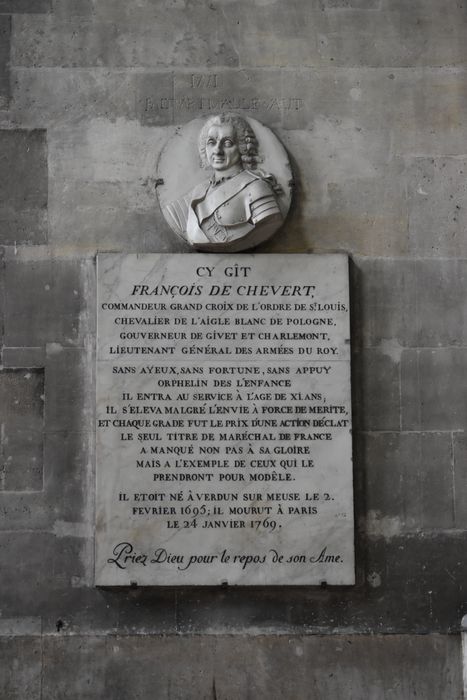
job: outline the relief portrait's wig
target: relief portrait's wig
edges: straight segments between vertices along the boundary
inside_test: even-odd
[[[232,124],[241,156],[242,165],[244,169],[255,170],[258,162],[260,160],[258,152],[258,142],[253,130],[247,121],[242,117],[234,113],[225,113],[209,118],[204,125],[199,135],[198,146],[202,168],[209,168],[206,155],[206,146],[209,129],[213,126],[219,126],[225,124]]]

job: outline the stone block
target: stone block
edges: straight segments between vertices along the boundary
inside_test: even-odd
[[[463,145],[467,136],[467,127],[464,116],[467,105],[466,70],[464,66],[452,67],[397,68],[336,66],[332,64],[326,67],[282,68],[282,95],[302,101],[283,104],[299,109],[290,109],[284,112],[283,126],[288,129],[308,130],[310,139],[315,131],[326,139],[326,131],[337,125],[340,133],[354,134],[356,141],[363,140],[365,147],[360,155],[374,163],[386,163],[398,155],[442,155],[463,152]],[[268,82],[262,77],[259,84],[267,86]],[[268,120],[275,114],[274,110],[269,110]],[[269,76],[277,71],[262,71]]]
[[[462,38],[465,28],[465,14],[461,6],[451,7],[452,11],[448,12],[434,0],[408,4],[401,0],[395,2],[385,2],[381,12],[367,12],[363,10],[350,12],[346,10],[322,13],[319,31],[319,46],[321,59],[331,61],[336,65],[394,66],[420,66],[462,64],[465,59],[466,48]]]
[[[44,491],[28,492],[0,491],[0,508],[1,522],[0,529],[13,531],[30,530],[44,530],[50,527],[55,517],[54,510],[54,504],[47,502]]]
[[[364,575],[356,587],[319,589],[301,588],[275,590],[261,589],[250,591],[229,589],[225,591],[184,591],[178,596],[177,605],[178,626],[181,633],[242,633],[254,630],[255,634],[267,634],[273,629],[276,634],[309,633],[332,632],[348,630],[353,633],[370,629],[383,630],[387,633],[403,633],[456,632],[465,606],[463,588],[466,565],[459,553],[464,545],[465,532],[444,534],[431,530],[426,533],[397,534],[396,530],[389,531],[389,519],[376,535],[368,537],[361,534],[364,544],[360,551],[359,567]]]
[[[353,262],[354,273],[352,279],[352,300],[355,325],[363,346],[378,346],[389,355],[393,355],[395,361],[399,360],[402,346],[417,344],[418,336],[417,278],[418,262],[409,260],[354,257]]]
[[[2,660],[0,667],[0,696],[5,700],[22,700],[26,698],[30,700],[41,700],[42,648],[42,643],[40,637],[5,637],[0,639],[0,656]]]
[[[224,26],[229,28],[243,66],[270,66],[293,65],[318,66],[323,65],[387,67],[461,64],[465,60],[466,50],[463,36],[465,17],[461,6],[455,6],[449,14],[435,1],[408,5],[402,2],[393,3],[376,12],[364,9],[332,8],[325,12],[308,3],[306,9],[296,0],[286,5],[276,3],[268,7],[268,13],[258,13],[257,8],[245,2],[230,4],[224,10]]]
[[[463,157],[449,157],[445,158],[416,158],[407,171],[408,191],[410,249],[413,254],[422,257],[467,257],[467,247],[465,231],[467,223],[467,159]]]
[[[52,0],[0,0],[0,14],[10,14],[45,13],[51,11]]]
[[[26,638],[28,635],[37,636],[41,635],[41,621],[39,617],[18,617],[16,618],[4,618],[0,620],[0,637],[21,636]]]
[[[0,16],[0,110],[7,109],[8,107],[10,95],[10,75],[9,71],[10,61],[11,23],[11,18],[8,16]]]
[[[93,14],[95,7],[93,0],[52,0],[52,8],[53,14],[57,17],[62,17],[66,18],[76,16],[81,16],[88,17]]]
[[[466,496],[467,490],[467,437],[464,431],[453,435],[453,455],[454,477],[454,504],[455,526],[460,529],[467,529],[467,500]]]
[[[24,491],[17,493],[10,491],[0,492],[0,528],[7,530],[47,530],[60,534],[74,532],[82,536],[90,536],[91,528],[87,523],[92,520],[91,505],[91,484],[93,480],[91,462],[91,434],[56,431],[45,434],[43,451],[45,468],[39,488],[44,489],[39,492],[30,492]]]
[[[381,9],[383,0],[320,0],[320,5],[322,10],[347,9],[354,9],[377,10]]]
[[[398,534],[428,530],[440,530],[454,528],[454,488],[452,476],[452,446],[450,433],[407,433],[385,432],[365,434],[362,460],[356,467],[365,472],[365,496],[367,515],[367,532],[371,535],[376,535],[388,538]]]
[[[87,330],[82,323],[85,303],[86,285],[86,264],[79,261],[54,259],[41,257],[15,256],[14,251],[7,256],[5,275],[5,343],[8,347],[37,347],[49,342],[58,342],[64,346],[80,344]]]
[[[239,60],[233,37],[226,31],[213,31],[213,25],[223,21],[218,12],[205,5],[200,13],[200,8],[168,6],[163,11],[160,5],[142,4],[131,8],[127,5],[104,2],[99,5],[91,16],[60,17],[52,15],[17,16],[12,46],[12,66],[36,66],[87,67],[94,66],[125,67],[140,66],[155,69],[167,66],[237,66]]]
[[[177,628],[181,634],[191,634],[204,631],[209,634],[221,634],[228,629],[237,633],[247,630],[253,630],[257,633],[267,633],[267,630],[275,629],[279,633],[289,632],[295,629],[290,617],[294,603],[299,605],[304,599],[303,587],[294,587],[292,596],[289,589],[261,587],[246,588],[231,587],[223,590],[218,587],[209,589],[201,588],[193,589],[185,588],[177,593]],[[309,618],[304,621],[305,627],[309,622]]]
[[[93,478],[91,471],[92,436],[88,433],[72,432],[65,431],[55,432],[52,424],[45,438],[44,451],[45,461],[47,468],[44,475],[45,502],[53,505],[54,517],[59,521],[75,523],[86,523],[91,517],[89,512],[91,495],[90,491]]]
[[[406,197],[402,180],[403,164],[398,158],[383,165],[368,152],[364,136],[351,124],[348,130],[337,123],[323,122],[311,133],[304,131],[281,131],[280,136],[289,153],[295,177],[295,197],[286,225],[261,249],[273,252],[296,252],[311,250],[316,253],[346,251],[360,254],[389,257],[405,254],[408,247]]]
[[[2,399],[0,405],[0,421],[2,425],[1,448],[1,489],[7,491],[36,491],[42,489],[43,465],[43,425],[44,375],[42,370],[6,370],[0,371],[0,386]]]
[[[449,13],[434,0],[410,5],[401,1],[387,5],[380,11],[374,11],[371,0],[351,1],[351,6],[343,0],[318,0],[305,6],[299,1],[268,4],[267,11],[258,11],[258,6],[244,0],[238,2],[206,5],[195,2],[184,6],[168,2],[156,5],[147,1],[131,7],[106,0],[82,16],[18,15],[15,21],[12,64],[18,66],[142,66],[154,69],[163,66],[205,67],[218,66],[237,67],[241,63],[242,67],[321,66],[351,66],[387,67],[459,65],[466,61],[467,51],[465,44],[465,15],[460,5],[451,6]]]
[[[467,295],[467,260],[445,259],[443,260],[426,260],[418,261],[416,267],[416,311],[413,316],[417,327],[417,342],[420,347],[455,346],[467,346],[467,310],[465,302]]]
[[[66,348],[56,344],[47,345],[46,378],[45,428],[46,433],[63,431],[75,433],[85,432],[90,430],[93,411],[94,399],[92,391],[92,368],[89,357],[86,351],[74,348]]]
[[[354,353],[352,364],[353,403],[353,415],[354,427],[361,430],[400,430],[400,365],[396,358],[390,353],[386,353],[378,348],[368,348]]]
[[[393,80],[389,79],[390,71],[384,69],[332,66],[287,68],[287,63],[281,71],[282,88],[289,95],[301,100],[300,109],[291,111],[283,124],[285,128],[308,131],[308,137],[312,138],[316,133],[316,142],[312,144],[319,149],[321,139],[334,141],[333,131],[340,132],[341,139],[352,136],[356,141],[355,145],[349,140],[347,147],[358,147],[364,142],[366,147],[356,165],[361,165],[362,157],[372,162],[386,163],[393,156],[390,127],[385,115],[386,102],[390,102],[388,94],[392,96],[394,89]],[[330,162],[329,166],[337,166],[336,162]]]
[[[5,273],[4,252],[4,248],[0,246],[0,343],[3,350],[4,333],[5,297]],[[1,350],[0,352],[0,358],[3,359]]]
[[[84,572],[72,571],[73,557],[77,556],[75,549],[69,548],[69,569],[71,576],[68,582],[60,582],[60,601],[58,606],[56,600],[48,599],[43,605],[41,613],[44,634],[53,634],[57,632],[57,623],[60,619],[63,624],[62,630],[66,635],[86,634],[91,636],[98,633],[104,637],[119,633],[123,635],[132,634],[141,635],[141,630],[146,630],[142,636],[176,634],[176,612],[175,595],[173,590],[167,589],[158,592],[148,591],[147,596],[140,596],[141,589],[111,591],[93,588],[92,577],[88,577],[88,569],[92,564],[93,540],[82,542],[78,556],[87,558]],[[64,541],[64,547],[74,543],[69,538]]]
[[[152,589],[144,590],[140,588],[133,590],[122,591],[98,590],[101,598],[109,609],[113,610],[116,617],[116,627],[124,634],[140,634],[142,629],[148,630],[152,634],[167,634],[174,633],[177,628],[177,592],[170,588],[162,589]],[[92,633],[94,629],[92,616],[88,614],[87,626]],[[77,631],[81,628],[77,625]],[[82,622],[78,620],[82,626]]]
[[[418,68],[408,70],[400,69],[386,71],[385,91],[381,98],[381,125],[391,130],[393,153],[417,156],[443,156],[447,154],[463,153],[467,130],[464,116],[467,108],[467,90],[465,66]],[[374,117],[378,116],[379,109],[374,109]],[[423,199],[424,195],[418,194],[416,198]]]
[[[96,697],[106,697],[105,682],[106,670],[100,661],[107,656],[108,642],[104,637],[62,637],[56,640],[52,638],[44,639],[44,658],[43,669],[45,676],[43,680],[43,691],[52,700],[53,697],[62,699],[79,697],[83,700],[90,700]],[[74,660],[72,665],[73,669],[71,674],[70,659]]]
[[[136,122],[128,122],[122,119],[114,123],[101,118],[71,128],[56,130],[50,141],[50,159],[52,174],[50,181],[50,240],[57,245],[70,245],[70,229],[74,232],[73,247],[103,250],[123,250],[147,252],[156,249],[161,252],[186,250],[187,245],[171,233],[161,214],[155,190],[156,170],[158,156],[169,135],[167,129],[141,126]]]
[[[388,631],[409,630],[427,634],[436,629],[451,633],[458,631],[461,617],[465,609],[464,578],[466,574],[466,565],[460,553],[465,545],[465,531],[454,533],[433,532],[415,536],[396,536],[390,539],[383,537],[373,538],[369,547],[366,565],[368,583],[366,609],[375,624],[383,624]]]
[[[402,352],[401,365],[401,417],[403,430],[428,430],[441,431],[464,430],[467,419],[467,399],[462,379],[467,371],[467,349],[454,347],[437,349],[407,349]]]
[[[355,275],[353,285],[354,317],[364,346],[378,346],[397,357],[404,347],[419,347],[462,346],[466,344],[467,313],[465,307],[465,300],[467,293],[467,262],[463,260],[429,260],[374,259],[354,256]]]
[[[111,70],[96,67],[89,69],[58,68],[54,70],[48,68],[12,69],[12,88],[11,113],[15,121],[30,127],[44,124],[49,128],[82,122],[84,117],[88,119],[101,118],[115,121],[119,118],[128,119],[135,119],[143,113],[142,96],[147,96],[142,87],[147,85],[147,94],[151,95],[169,92],[165,85],[171,85],[172,79],[169,73],[138,74],[122,70]],[[163,112],[158,119],[150,122],[159,125],[169,123],[166,116]]]
[[[439,635],[417,636],[378,635],[300,636],[204,636],[198,637],[111,637],[106,640],[98,637],[48,637],[43,642],[43,691],[50,700],[70,700],[79,697],[83,700],[96,700],[103,697],[157,698],[161,700],[211,697],[235,699],[253,697],[263,700],[286,698],[322,700],[332,697],[367,698],[383,700],[389,691],[395,700],[404,700],[412,696],[450,700],[461,697],[462,681],[459,638]]]
[[[29,243],[37,244],[45,242],[47,237],[47,201],[48,177],[46,132],[40,129],[29,131],[23,129],[0,130],[0,184],[2,192],[2,199],[0,205],[1,240],[2,244]]]
[[[31,347],[27,348],[23,347],[3,347],[2,359],[3,367],[8,368],[43,368],[45,364],[45,347]]]
[[[56,619],[64,615],[63,611],[71,609],[66,605],[66,593],[71,587],[72,579],[83,577],[83,565],[82,558],[83,540],[75,537],[57,537],[51,533],[28,531],[24,532],[0,532],[0,554],[2,558],[2,569],[0,573],[2,589],[2,606],[4,617],[28,616],[41,616],[53,613]]]

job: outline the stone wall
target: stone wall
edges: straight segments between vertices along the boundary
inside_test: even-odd
[[[457,0],[89,0],[0,0],[0,327],[2,351],[0,378],[1,461],[0,466],[0,631],[2,635],[1,698],[215,698],[225,700],[249,698],[459,698],[461,690],[459,623],[466,610],[467,450],[466,423],[467,321],[467,4]],[[351,259],[357,585],[350,589],[179,589],[112,591],[93,588],[93,384],[95,252],[187,252],[162,219],[155,196],[156,162],[162,147],[179,123],[227,108],[254,116],[273,129],[289,150],[296,181],[295,202],[284,229],[257,251],[275,253],[349,252]]]

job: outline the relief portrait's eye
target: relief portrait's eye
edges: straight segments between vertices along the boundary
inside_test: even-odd
[[[213,138],[209,138],[207,142],[208,145],[213,145],[215,144],[215,140]]]
[[[233,140],[227,139],[222,143],[227,147],[232,147],[234,144]]]

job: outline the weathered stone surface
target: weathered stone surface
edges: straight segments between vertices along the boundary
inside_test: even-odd
[[[389,687],[395,700],[405,700],[412,695],[423,698],[434,696],[442,700],[461,699],[460,644],[459,638],[446,636],[340,636],[335,639],[316,635],[307,637],[208,637],[179,639],[175,638],[111,637],[107,640],[95,637],[51,637],[43,641],[43,691],[50,700],[82,698],[88,700],[106,697],[125,697],[144,698],[155,694],[162,700],[187,698],[187,688],[192,697],[245,698],[249,697],[278,699],[288,697],[324,700],[330,697],[369,698],[383,700]]]
[[[462,346],[466,344],[467,313],[465,307],[465,300],[467,293],[467,261],[446,259],[440,260],[430,259],[414,260],[360,258],[354,258],[353,299],[357,334],[360,334],[363,346],[379,346],[382,351],[398,359],[403,347],[417,347]]]
[[[0,14],[12,14],[16,13],[20,14],[35,13],[44,13],[50,11],[52,4],[52,0],[0,0]]]
[[[0,620],[0,636],[3,637],[17,636],[24,637],[28,635],[37,636],[41,635],[41,621],[39,617],[19,617],[15,618],[4,618]]]
[[[2,424],[1,449],[0,489],[7,491],[36,491],[42,489],[43,469],[43,423],[44,377],[42,370],[22,369],[24,370],[4,370],[0,372],[0,391],[2,398],[0,405],[0,422]]]
[[[49,342],[57,342],[65,346],[79,344],[87,328],[83,328],[81,314],[85,302],[84,297],[86,289],[84,272],[87,265],[78,261],[45,259],[42,255],[34,259],[21,258],[12,251],[7,254],[5,277],[5,344],[9,347],[37,347]]]
[[[457,528],[464,529],[467,527],[467,500],[465,497],[467,485],[467,471],[465,467],[467,458],[467,437],[464,431],[453,435],[453,467],[454,473],[453,477],[454,489],[454,510],[455,524]]]
[[[336,123],[348,131],[354,129],[357,137],[364,138],[367,150],[363,153],[372,159],[389,160],[395,155],[442,155],[458,152],[459,146],[466,134],[464,115],[467,104],[467,96],[465,86],[465,67],[385,68],[342,67],[331,64],[330,67],[282,69],[283,88],[286,94],[303,99],[300,109],[288,112],[284,127],[291,129],[312,129],[324,122]],[[268,70],[265,76],[274,76],[274,71]],[[263,76],[259,84],[269,85]]]
[[[6,109],[8,106],[10,94],[10,83],[9,68],[10,52],[11,30],[11,18],[8,16],[0,16],[0,109]]]
[[[464,38],[465,16],[461,7],[456,5],[448,13],[433,0],[415,5],[399,2],[379,11],[333,7],[326,12],[320,2],[304,9],[299,0],[286,4],[270,3],[266,12],[244,0],[240,2],[206,5],[191,3],[183,7],[167,3],[165,8],[145,2],[130,10],[127,5],[120,3],[100,2],[94,15],[81,18],[32,15],[19,18],[15,25],[13,65],[44,65],[173,66],[237,66],[241,60],[242,67],[295,65],[390,66],[413,66],[459,64],[466,60],[466,51]],[[120,29],[118,40],[115,34],[117,25]]]
[[[400,426],[400,366],[397,357],[387,353],[378,348],[366,348],[354,353],[352,364],[353,410],[354,425],[360,430],[398,430]]]
[[[416,310],[415,314],[417,330],[417,344],[421,347],[456,346],[467,346],[467,311],[465,301],[467,297],[467,259],[445,259],[443,260],[425,260],[417,262],[416,273],[417,288],[415,298]]]
[[[467,106],[467,97],[465,68],[462,64],[454,68],[450,66],[418,69],[413,70],[399,69],[388,71],[387,75],[389,79],[384,87],[382,99],[381,126],[384,122],[391,130],[393,137],[393,148],[395,153],[417,156],[443,156],[448,154],[465,153],[459,146],[465,139],[466,124],[464,117]],[[388,88],[387,83],[392,83],[392,87]],[[375,118],[379,112],[373,112]]]
[[[372,543],[367,561],[367,579],[369,587],[370,606],[383,623],[386,616],[399,618],[398,624],[409,625],[411,629],[428,632],[433,626],[450,617],[451,621],[448,626],[452,632],[457,632],[465,606],[463,588],[464,564],[458,550],[464,546],[465,536],[463,532],[448,534],[429,533],[411,537],[379,538]],[[443,554],[443,568],[438,570],[435,563],[441,550]],[[378,600],[385,600],[385,606],[377,612]]]
[[[383,0],[320,0],[320,5],[323,10],[342,9],[354,9],[377,10],[381,9]]]
[[[155,69],[166,66],[180,65],[188,67],[192,66],[220,65],[233,66],[238,65],[239,61],[235,46],[228,34],[217,36],[209,28],[200,13],[177,8],[168,8],[164,11],[154,5],[148,8],[134,7],[114,4],[112,8],[100,6],[97,13],[91,19],[87,17],[58,18],[52,15],[20,16],[15,23],[15,32],[12,47],[12,66],[96,66],[103,65],[111,67],[130,66],[143,66]],[[112,14],[112,22],[108,21],[108,12]]]
[[[311,251],[316,253],[346,250],[356,254],[370,253],[375,256],[397,256],[407,253],[408,243],[406,197],[402,177],[404,164],[398,159],[382,165],[380,155],[373,157],[364,137],[352,123],[347,130],[338,122],[324,121],[315,123],[312,134],[306,131],[280,131],[280,136],[290,155],[294,173],[296,194],[283,235],[276,236],[261,248],[273,252]]]
[[[467,399],[463,383],[461,379],[467,370],[467,349],[454,347],[437,349],[403,350],[401,361],[401,424],[403,430],[464,430],[467,418]]]
[[[416,314],[419,298],[417,294],[417,271],[421,263],[409,260],[354,257],[352,270],[352,303],[355,322],[354,329],[363,346],[379,346],[381,351],[399,361],[402,346],[418,345],[418,318]],[[393,293],[397,288],[397,294]]]
[[[65,18],[77,16],[89,16],[93,14],[95,7],[93,0],[51,0],[53,13],[56,17]]]
[[[44,130],[0,130],[0,148],[2,155],[0,162],[0,180],[2,192],[2,200],[0,204],[0,236],[2,244],[31,243],[37,244],[45,242],[47,238],[47,153],[46,134]]]
[[[69,432],[65,429],[57,433],[53,423],[48,423],[44,443],[44,456],[47,467],[44,476],[44,504],[53,504],[53,516],[58,521],[72,523],[86,523],[89,519],[90,500],[87,491],[88,485],[92,480],[91,466],[89,462],[91,450],[91,434],[84,432]]]
[[[63,593],[71,587],[72,578],[83,576],[83,564],[81,558],[83,539],[68,537],[58,538],[52,534],[42,532],[27,531],[23,532],[0,532],[0,552],[2,559],[1,581],[3,590],[2,603],[5,617],[28,616],[42,616],[49,610],[54,610],[58,618],[63,613],[63,603],[57,601],[56,594]],[[27,551],[28,555],[19,562],[18,551]],[[7,585],[9,581],[14,581],[14,585]],[[31,587],[35,592],[31,596]]]
[[[314,633],[329,629],[330,623],[334,630],[350,630],[383,628],[393,633],[399,631],[426,633],[435,625],[445,631],[457,631],[461,614],[465,607],[462,582],[466,567],[458,552],[465,540],[465,533],[441,534],[432,533],[402,536],[388,530],[384,534],[364,539],[360,559],[362,579],[355,590],[332,589],[322,590],[303,587],[292,591],[264,589],[251,593],[247,598],[242,590],[184,590],[177,596],[177,617],[180,630],[186,633],[197,631],[220,634],[224,629],[243,631],[247,629],[288,632],[303,630]],[[442,548],[444,571],[434,569],[428,562],[435,562]]]
[[[176,240],[160,213],[155,188],[157,158],[168,134],[165,129],[142,127],[137,123],[118,120],[115,124],[101,118],[71,128],[56,130],[48,142],[52,174],[49,185],[50,239],[53,244],[91,250],[115,249],[133,251],[170,251],[186,249],[186,245]],[[70,231],[74,232],[70,242]]]
[[[0,246],[0,341],[3,350],[4,334],[5,296],[5,271],[4,252],[4,248]],[[0,351],[0,358],[2,358],[2,355]]]
[[[391,537],[397,534],[427,530],[448,529],[455,527],[454,496],[454,486],[452,476],[452,444],[451,433],[406,433],[384,432],[367,434],[364,438],[364,452],[360,466],[365,472],[365,482],[367,530],[371,535]]]
[[[56,432],[65,431],[80,432],[90,429],[93,403],[91,389],[92,368],[90,367],[87,352],[80,349],[63,347],[57,344],[49,344],[47,348],[46,373],[46,385],[47,397],[45,411],[46,430]]]
[[[466,181],[467,161],[464,157],[436,158],[417,158],[408,172],[409,220],[410,250],[414,255],[429,257],[467,257],[467,243],[464,235],[467,222],[467,186]]]
[[[92,477],[90,461],[91,435],[87,433],[79,433],[63,431],[54,432],[53,425],[45,436],[43,449],[45,468],[43,478],[43,490],[36,492],[0,492],[1,530],[47,530],[59,533],[74,531],[90,537],[91,505],[87,485],[92,482]]]
[[[121,118],[131,120],[144,113],[144,99],[150,95],[171,93],[172,76],[168,73],[152,73],[148,75],[97,67],[90,69],[84,69],[77,72],[73,69],[12,69],[12,91],[11,114],[14,121],[32,127],[39,125],[53,126],[81,122],[85,119],[101,118],[111,120]],[[164,111],[151,120],[151,124],[164,125],[170,121]]]
[[[5,368],[43,368],[45,365],[45,347],[12,347],[3,347],[2,356],[2,363]]]
[[[0,512],[2,516],[1,530],[7,530],[18,531],[31,529],[39,531],[49,527],[55,516],[53,510],[53,504],[46,503],[46,497],[44,491],[28,492],[8,492],[0,491]]]
[[[41,638],[28,638],[23,637],[13,638],[0,638],[0,654],[2,661],[0,665],[0,696],[6,700],[22,700],[26,697],[32,700],[41,700],[42,646]]]

